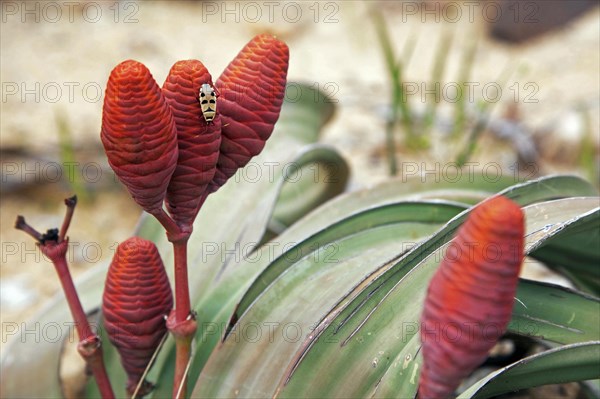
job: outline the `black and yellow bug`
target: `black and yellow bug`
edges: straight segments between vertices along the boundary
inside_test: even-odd
[[[206,83],[201,86],[199,94],[199,99],[202,113],[204,118],[206,122],[212,122],[216,115],[217,106],[216,101],[217,97],[215,91],[211,85]]]

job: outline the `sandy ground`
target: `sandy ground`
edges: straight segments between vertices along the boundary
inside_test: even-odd
[[[28,12],[22,2],[3,2],[0,46],[2,91],[1,116],[2,172],[0,300],[2,324],[1,348],[8,338],[7,330],[29,318],[60,287],[51,265],[37,256],[32,240],[11,227],[17,214],[23,214],[39,230],[60,225],[64,209],[60,201],[71,194],[72,182],[84,182],[89,192],[78,209],[69,235],[79,244],[74,250],[72,268],[76,276],[98,263],[109,261],[116,243],[130,236],[140,211],[107,171],[99,140],[103,91],[110,70],[119,62],[130,57],[146,64],[161,85],[171,65],[179,59],[198,58],[217,76],[254,33],[273,32],[289,44],[291,56],[289,81],[307,82],[328,92],[339,105],[337,115],[323,133],[322,141],[338,148],[353,168],[352,188],[371,185],[387,177],[384,149],[384,121],[389,95],[386,71],[371,21],[366,12],[375,3],[384,10],[398,53],[410,36],[417,38],[417,46],[405,74],[407,81],[421,85],[430,82],[436,45],[444,32],[455,32],[444,82],[456,82],[462,53],[470,38],[479,37],[480,44],[471,79],[480,86],[496,82],[507,64],[516,68],[500,99],[499,113],[512,103],[517,103],[523,122],[533,130],[558,126],[548,142],[558,142],[559,153],[568,154],[566,164],[543,159],[544,172],[577,170],[578,145],[584,130],[578,107],[586,107],[596,142],[598,137],[600,15],[597,8],[566,28],[517,47],[491,41],[485,34],[485,25],[480,13],[450,23],[431,15],[402,16],[401,7],[391,2],[275,2],[272,9],[260,2],[253,6],[237,2],[76,2],[75,6],[60,2],[54,8],[32,1]],[[78,165],[72,179],[57,180],[56,173],[68,173],[69,167],[60,156],[59,121],[65,121]],[[402,161],[449,160],[444,146],[432,154],[411,154],[400,148],[399,157]],[[494,140],[475,156],[481,163],[497,157]],[[424,108],[419,93],[410,99],[417,108]],[[516,160],[512,155],[501,160],[505,167]],[[475,98],[480,101],[483,93],[477,88]]]

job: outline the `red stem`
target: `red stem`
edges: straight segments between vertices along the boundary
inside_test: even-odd
[[[27,234],[34,238],[35,240],[39,242],[42,238],[42,234],[26,223],[24,216],[18,215],[15,224],[15,228],[23,231]]]
[[[173,242],[174,254],[175,293],[175,309],[176,321],[179,323],[185,321],[190,314],[191,306],[189,294],[187,262],[187,246],[188,238],[185,238],[184,240]]]
[[[66,233],[70,224],[77,201],[76,195],[65,200],[67,211],[58,237],[54,237],[50,229],[46,235],[41,234],[26,223],[23,216],[18,216],[15,225],[17,229],[21,230],[35,238],[42,253],[50,259],[54,266],[59,278],[79,336],[78,352],[84,359],[95,378],[98,387],[103,398],[114,399],[115,397],[103,363],[103,357],[100,338],[91,329],[84,310],[81,304],[66,261],[66,254],[68,247],[68,240],[65,240]]]
[[[180,228],[170,216],[169,216],[162,208],[152,212],[152,215],[156,218],[166,231],[168,236],[179,236],[182,232]],[[169,237],[170,242],[174,240]]]
[[[162,208],[152,213],[166,230],[168,240],[173,243],[174,257],[175,303],[175,307],[167,321],[167,327],[175,339],[176,349],[176,359],[173,392],[173,398],[185,398],[187,391],[187,380],[186,371],[191,355],[191,343],[195,335],[197,328],[195,317],[191,310],[187,264],[187,244],[192,231],[192,226],[179,226]]]
[[[194,315],[191,310],[189,291],[187,268],[187,246],[189,235],[184,233],[177,238],[172,240],[174,250],[175,300],[175,308],[170,317],[167,326],[175,338],[176,348],[176,359],[173,392],[173,398],[185,398],[187,390],[187,380],[186,371],[191,355],[191,343],[196,332],[197,327]]]
[[[152,213],[155,218],[159,221],[166,231],[168,240],[172,242],[174,250],[175,297],[175,307],[176,315],[175,322],[180,323],[186,320],[190,314],[191,307],[189,295],[189,291],[187,265],[187,244],[192,231],[192,226],[179,226],[162,208]]]
[[[79,335],[80,341],[79,351],[89,365],[97,383],[99,389],[103,398],[115,398],[114,394],[104,367],[101,347],[99,337],[93,333],[91,329],[85,313],[78,296],[65,259],[64,255],[51,258],[60,280]]]
[[[81,341],[82,340],[90,337],[92,334],[87,318],[80,302],[65,259],[61,257],[55,259],[51,259],[54,264],[57,273],[61,283],[71,312]]]
[[[176,338],[176,359],[173,392],[172,397],[176,399],[181,399],[186,397],[187,391],[187,374],[186,376],[187,367],[191,354],[191,346],[192,336],[187,339]]]
[[[63,201],[67,207],[65,218],[63,219],[63,223],[59,231],[59,236],[58,243],[62,242],[65,238],[72,219],[75,207],[77,203],[77,196],[73,195],[75,196],[68,198]]]

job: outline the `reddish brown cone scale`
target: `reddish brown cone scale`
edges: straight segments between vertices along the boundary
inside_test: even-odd
[[[289,58],[288,46],[271,35],[263,34],[255,37],[247,44],[227,67],[214,85],[219,93],[217,112],[222,116],[222,138],[216,174],[209,188],[212,193],[227,181],[239,168],[244,166],[251,158],[260,153],[271,134],[280,112],[285,93],[286,81]]]
[[[167,331],[165,318],[173,307],[172,293],[162,260],[153,242],[137,237],[133,237],[119,244],[109,269],[105,285],[102,308],[105,327],[109,338],[119,352],[122,363],[128,375],[127,389],[130,394],[134,391],[153,354]]]
[[[152,213],[161,208],[170,178],[175,169],[178,155],[176,129],[171,110],[167,104],[161,90],[146,67],[137,61],[127,60],[116,66],[111,73],[106,88],[103,111],[101,137],[109,163],[115,173],[127,188],[136,202],[145,210]]]
[[[166,200],[167,208],[175,221],[185,225],[193,223],[202,200],[202,195],[213,178],[215,173],[221,139],[221,118],[218,114],[211,122],[207,122],[202,114],[199,99],[200,88],[204,83],[213,84],[211,76],[203,64],[197,60],[178,61],[171,69],[162,89],[167,102],[172,110],[177,130],[179,155],[175,171],[168,186]]]
[[[520,269],[523,259],[524,233],[524,216],[520,207],[506,197],[498,196],[482,203],[474,209],[449,246],[442,262],[430,283],[421,320],[421,336],[424,364],[419,383],[419,399],[448,398],[464,378],[485,360],[489,351],[505,331],[510,320]]]

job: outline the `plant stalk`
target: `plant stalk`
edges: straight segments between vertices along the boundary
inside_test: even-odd
[[[77,203],[77,196],[73,196],[64,200],[64,202],[67,207],[66,215],[63,220],[63,223],[60,229],[58,239],[59,243],[63,241],[66,237],[66,232],[67,232],[73,217],[75,207]]]
[[[168,234],[169,238],[173,245],[174,252],[175,298],[175,308],[171,313],[167,321],[167,327],[175,339],[176,351],[176,359],[173,389],[173,398],[185,398],[187,393],[187,373],[188,367],[191,357],[191,344],[197,329],[195,314],[191,309],[189,290],[187,266],[187,244],[191,232],[191,228],[182,230],[179,235],[172,237]],[[187,234],[184,232],[190,230]]]
[[[162,208],[152,213],[165,229],[168,240],[172,243],[174,252],[175,305],[174,309],[167,319],[167,327],[175,339],[176,349],[176,362],[172,397],[177,399],[186,397],[187,391],[187,371],[191,356],[191,344],[197,330],[197,325],[195,319],[195,314],[191,309],[189,290],[187,263],[187,244],[193,229],[191,224],[182,226],[178,225]]]
[[[189,294],[187,260],[187,245],[189,237],[173,242],[174,256],[175,291],[175,313],[177,322],[182,322],[187,319],[191,312],[191,304]]]
[[[78,351],[87,363],[95,379],[101,394],[103,398],[115,398],[103,361],[103,353],[100,339],[97,334],[93,333],[90,326],[76,291],[65,257],[61,256],[52,260],[65,294],[79,337]]]
[[[193,336],[186,338],[180,337],[176,339],[176,359],[173,392],[172,397],[178,399],[187,397],[187,374],[188,366],[191,356],[191,344]]]
[[[80,301],[67,264],[66,255],[68,248],[68,240],[66,234],[71,222],[78,197],[74,196],[63,201],[68,208],[59,233],[56,229],[50,229],[46,234],[42,234],[26,223],[24,216],[18,216],[15,224],[15,228],[23,231],[38,241],[38,246],[43,254],[52,262],[58,275],[79,336],[78,352],[86,362],[94,377],[103,398],[113,399],[115,396],[103,363],[103,355],[99,335],[93,333],[82,305]]]
[[[168,239],[172,242],[180,239],[180,236],[182,231],[175,221],[161,208],[151,213],[159,222],[163,227],[167,233]]]

